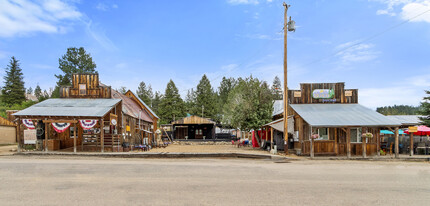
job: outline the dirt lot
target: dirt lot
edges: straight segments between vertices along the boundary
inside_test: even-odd
[[[15,152],[11,152],[11,150],[14,151],[18,150],[17,149],[17,145],[0,145],[0,155],[10,155],[14,153]]]
[[[430,163],[394,162],[344,161],[294,161],[290,163],[277,163],[267,160],[225,159],[137,159],[57,157],[44,157],[2,156],[0,160],[0,205],[427,205],[430,201]]]

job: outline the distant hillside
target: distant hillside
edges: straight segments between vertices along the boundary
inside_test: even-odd
[[[420,110],[420,108],[419,106],[415,107],[416,106],[402,105],[395,105],[393,106],[389,106],[379,107],[375,110],[378,112],[385,115],[418,115]]]

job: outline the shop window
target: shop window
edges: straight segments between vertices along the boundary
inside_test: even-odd
[[[329,129],[327,128],[320,128],[318,129],[319,139],[317,140],[328,140],[329,138]]]
[[[361,138],[362,133],[362,129],[360,128],[355,128],[350,130],[351,132],[351,143],[361,143],[362,141],[362,136]]]
[[[86,84],[79,84],[79,94],[82,95],[86,95]]]

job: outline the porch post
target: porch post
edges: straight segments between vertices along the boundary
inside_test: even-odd
[[[362,157],[365,158],[367,157],[367,145],[366,143],[367,137],[362,137]],[[362,132],[363,130],[366,134],[367,132],[367,127],[363,128],[362,127]]]
[[[48,124],[50,123],[46,122],[45,123],[45,152],[48,152]]]
[[[377,140],[376,138],[377,142],[376,141],[377,144],[377,155],[379,158],[380,154],[380,127],[379,129],[378,127],[376,136]]]
[[[399,158],[399,127],[396,127],[395,130],[395,158]]]
[[[77,153],[77,149],[76,145],[77,141],[76,138],[77,140],[77,132],[76,123],[74,123],[74,153]]]
[[[310,139],[310,156],[312,160],[314,157],[314,148],[313,144],[312,131],[312,127],[310,127],[310,137],[309,135]]]
[[[21,122],[20,118],[16,119],[18,120],[17,122],[16,133],[18,145],[17,152],[20,153],[21,151],[21,134],[20,130],[21,132],[20,126]]]
[[[413,134],[411,131],[410,136],[410,156],[413,156],[414,155],[413,146],[414,142],[413,144]]]
[[[271,150],[275,149],[274,148],[273,143],[273,136],[274,136],[273,132],[273,128],[271,127],[270,126],[271,130]]]
[[[339,128],[334,128],[335,141],[334,148],[336,156],[338,155],[338,142],[337,129]]]
[[[104,150],[104,120],[102,117],[100,120],[100,125],[101,129],[100,127],[101,131],[100,129],[101,141],[101,151],[103,154]]]
[[[348,159],[351,158],[351,130],[348,126],[347,130],[346,134],[347,132],[347,157]]]

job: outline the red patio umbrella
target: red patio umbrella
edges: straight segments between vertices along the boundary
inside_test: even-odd
[[[417,131],[417,132],[412,133],[415,135],[423,136],[428,135],[430,135],[430,128],[426,126],[418,126]],[[408,134],[409,134],[409,132],[407,128],[404,132]]]

